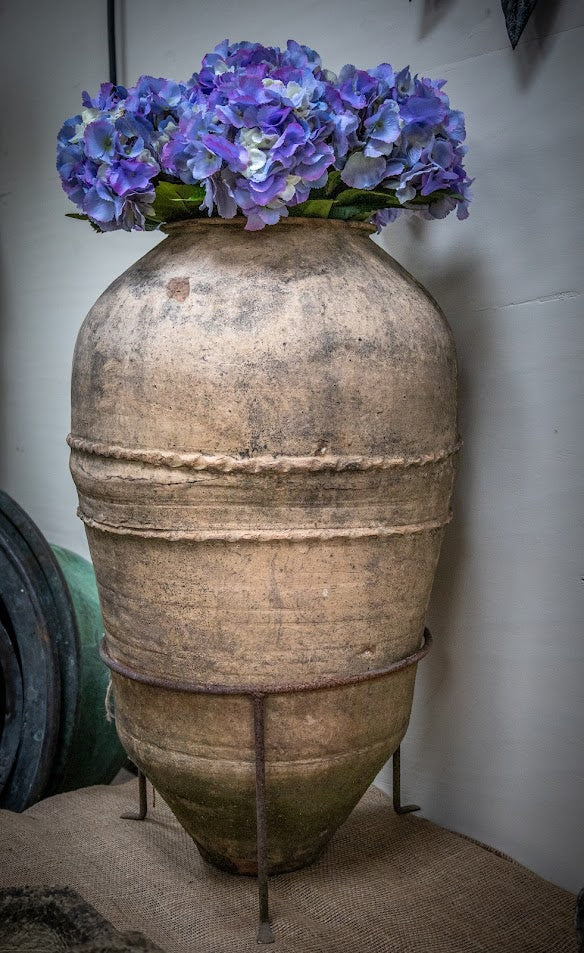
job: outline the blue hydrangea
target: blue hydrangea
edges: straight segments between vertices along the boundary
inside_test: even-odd
[[[379,228],[396,218],[404,207],[438,219],[456,209],[459,218],[467,217],[470,181],[463,166],[465,129],[463,113],[450,108],[443,81],[412,76],[408,67],[396,73],[387,62],[367,71],[347,64],[337,75],[323,68],[318,53],[289,39],[285,50],[247,42],[231,44],[225,40],[203,58],[201,69],[183,83],[143,75],[131,89],[104,83],[94,98],[84,92],[81,113],[65,122],[58,136],[57,166],[66,195],[100,230],[141,229],[161,224],[156,207],[157,190],[170,183],[193,188],[193,204],[180,203],[186,214],[215,214],[227,218],[243,213],[248,230],[260,229],[290,214],[301,214],[308,198],[326,196],[331,202],[318,204],[332,217],[369,217]],[[355,194],[371,192],[370,200],[351,207]]]
[[[122,87],[103,84],[98,95],[93,100],[84,92],[82,113],[66,121],[58,136],[57,167],[66,193],[82,212],[102,231],[144,229],[147,215],[155,197],[155,179],[162,172],[153,145],[155,125],[127,107],[129,93]]]

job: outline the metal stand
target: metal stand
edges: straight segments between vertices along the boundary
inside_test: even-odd
[[[271,687],[204,685],[172,680],[161,677],[144,675],[113,659],[107,651],[104,639],[100,646],[100,655],[109,668],[132,680],[166,689],[196,694],[243,695],[249,697],[253,704],[253,713],[256,803],[257,863],[259,922],[257,941],[263,945],[275,942],[269,915],[269,890],[268,839],[266,817],[265,740],[265,698],[271,695],[324,690],[383,678],[418,662],[429,652],[432,639],[429,631],[425,629],[423,646],[418,652],[383,669],[344,678],[321,680],[301,685],[279,685]],[[393,754],[393,807],[397,815],[409,813],[420,809],[416,804],[401,805],[401,780],[400,747]],[[146,775],[139,769],[138,774],[139,808],[137,813],[126,813],[121,816],[126,819],[144,820],[147,813]]]
[[[254,734],[255,756],[256,794],[257,841],[258,891],[259,917],[258,943],[267,944],[275,942],[271,927],[269,915],[268,862],[267,841],[266,814],[265,757],[265,716],[264,695],[257,693],[254,697]]]
[[[401,805],[401,746],[398,746],[392,758],[392,779],[393,807],[396,814],[401,815],[418,811],[422,808],[416,804]]]
[[[138,782],[139,804],[138,811],[137,813],[131,812],[123,813],[121,816],[122,819],[135,820],[145,820],[147,813],[147,796],[146,777],[142,771],[138,768]]]

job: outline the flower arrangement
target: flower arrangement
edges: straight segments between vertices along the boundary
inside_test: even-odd
[[[467,218],[470,181],[463,166],[465,129],[463,112],[451,109],[442,81],[412,76],[408,67],[396,73],[386,62],[368,71],[345,65],[338,76],[322,67],[318,53],[289,39],[285,50],[246,42],[231,44],[226,40],[203,58],[201,69],[184,83],[143,75],[131,89],[104,83],[95,99],[83,92],[83,112],[65,121],[58,137],[57,166],[65,192],[81,211],[72,217],[88,219],[97,231],[154,229],[167,222],[208,214],[228,218],[244,214],[248,231],[260,229],[290,215],[374,222],[379,229],[408,208],[428,218],[442,218],[455,209],[459,219]]]

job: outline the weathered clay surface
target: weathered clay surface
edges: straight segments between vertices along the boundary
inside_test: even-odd
[[[210,221],[173,226],[167,239],[112,284],[89,313],[79,335],[73,368],[72,467],[96,571],[111,656],[143,673],[212,684],[270,686],[372,671],[409,655],[419,647],[443,529],[448,519],[456,449],[456,366],[451,334],[439,309],[419,285],[370,241],[368,227],[336,222],[292,220],[250,235],[237,223]],[[269,857],[272,870],[290,869],[314,859],[406,733],[416,667],[383,680],[317,693],[272,696],[267,703],[266,738]],[[131,756],[146,771],[209,860],[242,872],[255,871],[253,725],[249,698],[175,694],[114,676],[118,731]]]

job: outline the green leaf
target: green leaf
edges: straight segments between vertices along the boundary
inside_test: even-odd
[[[337,170],[333,170],[329,175],[326,183],[324,187],[317,189],[312,189],[310,192],[310,200],[317,199],[332,199],[338,191],[344,189],[344,185],[340,179],[340,172]]]
[[[89,218],[86,214],[78,213],[65,213],[66,217],[83,221],[88,221],[92,229],[98,234],[105,234],[104,230],[101,229],[97,223],[89,219]]]
[[[338,170],[334,170],[330,173],[323,190],[327,197],[334,197],[338,190],[344,188],[344,185],[341,181],[341,172]]]
[[[332,199],[310,199],[305,202],[289,209],[289,215],[293,217],[297,216],[321,218],[327,218],[333,204]]]
[[[159,181],[155,188],[156,196],[152,208],[148,214],[148,218],[158,223],[173,221],[194,217],[197,209],[205,197],[205,189],[199,186],[165,181]]]
[[[348,189],[343,191],[335,198],[334,203],[335,207],[340,206],[352,206],[370,209],[374,211],[382,208],[393,207],[400,207],[400,204],[394,193],[387,191],[372,191],[357,189]]]
[[[379,206],[375,206],[375,208],[363,208],[363,206],[351,205],[343,205],[337,206],[334,203],[329,214],[329,219],[347,220],[368,221]]]

